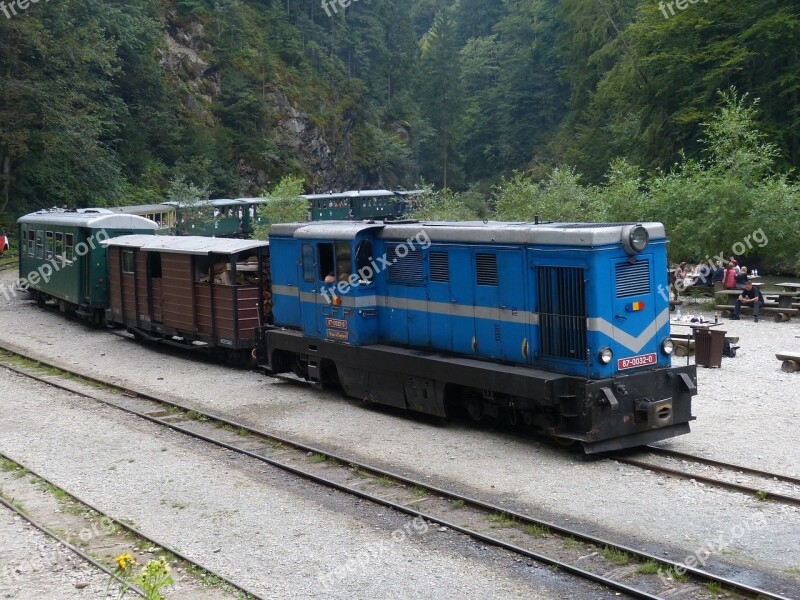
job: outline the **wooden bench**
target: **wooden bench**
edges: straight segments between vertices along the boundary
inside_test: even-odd
[[[763,292],[765,300],[771,300],[776,301],[779,307],[784,308],[793,308],[793,301],[796,295],[794,292]]]
[[[759,309],[762,314],[774,314],[774,322],[782,322],[789,321],[792,316],[796,316],[800,313],[800,309],[792,308],[783,308],[773,304],[766,304]],[[735,305],[718,305],[714,308],[721,312],[722,318],[729,318],[734,315]],[[742,305],[741,312],[745,314],[752,314],[752,306]]]
[[[776,354],[776,358],[782,362],[781,369],[785,372],[790,373],[797,372],[800,368],[800,353],[784,352],[780,352]]]

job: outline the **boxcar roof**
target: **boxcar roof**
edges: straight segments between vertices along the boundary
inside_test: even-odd
[[[259,247],[265,247],[269,245],[268,241],[258,240],[246,240],[222,238],[214,238],[199,236],[157,236],[129,235],[112,238],[104,242],[106,245],[140,249],[144,251],[149,251],[180,254],[187,254],[206,255],[211,253],[220,254],[232,254]]]
[[[105,209],[100,209],[96,211],[66,212],[41,211],[22,216],[18,219],[18,223],[25,224],[58,225],[90,228],[95,229],[122,229],[145,230],[154,230],[159,227],[155,222],[137,215],[114,213]]]
[[[527,222],[428,222],[398,223],[334,221],[321,223],[277,224],[272,227],[271,234],[301,238],[328,239],[353,239],[361,231],[373,228],[380,229],[376,237],[389,240],[406,240],[424,231],[431,241],[455,243],[496,243],[593,246],[620,242],[625,229],[638,223],[542,223],[538,224]],[[666,238],[662,223],[647,222],[639,224],[645,227],[653,240]]]

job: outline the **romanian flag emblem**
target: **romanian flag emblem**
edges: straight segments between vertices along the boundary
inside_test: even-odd
[[[626,312],[634,312],[639,311],[644,309],[645,305],[644,301],[637,301],[632,303],[627,304],[625,308]]]

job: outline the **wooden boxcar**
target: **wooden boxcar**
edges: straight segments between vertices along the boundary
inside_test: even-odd
[[[248,358],[256,343],[256,331],[260,326],[271,322],[271,303],[267,241],[220,239],[196,236],[174,237],[155,237],[132,235],[109,240],[109,272],[112,285],[107,320],[124,326],[137,337],[173,343],[187,347],[220,349],[240,360]]]
[[[20,247],[19,276],[35,299],[41,304],[47,301],[56,301],[63,312],[77,312],[80,316],[100,322],[108,305],[108,278],[106,248],[100,243],[112,237],[135,233],[152,235],[157,227],[156,223],[136,215],[115,214],[103,209],[82,209],[74,212],[55,209],[25,215],[18,220]]]

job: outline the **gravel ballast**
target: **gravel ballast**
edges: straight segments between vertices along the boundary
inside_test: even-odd
[[[613,598],[613,594],[537,565],[528,565],[501,551],[483,547],[453,533],[300,480],[254,460],[220,449],[3,370],[0,374],[0,394],[9,399],[0,406],[0,452],[32,468],[62,488],[80,496],[114,518],[127,519],[149,537],[173,547],[197,561],[266,596],[278,598],[339,598],[454,597]]]
[[[95,375],[174,397],[205,410],[224,413],[239,420],[331,450],[513,506],[606,535],[612,539],[647,544],[677,560],[713,545],[711,562],[734,573],[739,565],[800,583],[800,511],[687,481],[671,479],[606,460],[585,462],[535,440],[368,407],[332,393],[321,393],[273,380],[266,376],[193,361],[71,322],[27,302],[4,302],[0,297],[0,317],[5,339],[41,356]],[[799,347],[797,320],[781,324],[766,320],[756,324],[744,320],[725,323],[723,329],[741,338],[738,358],[724,360],[722,369],[698,369],[700,395],[695,400],[693,433],[662,444],[670,448],[800,477],[800,449],[795,439],[800,407],[796,398],[800,374],[783,374],[774,352]]]

